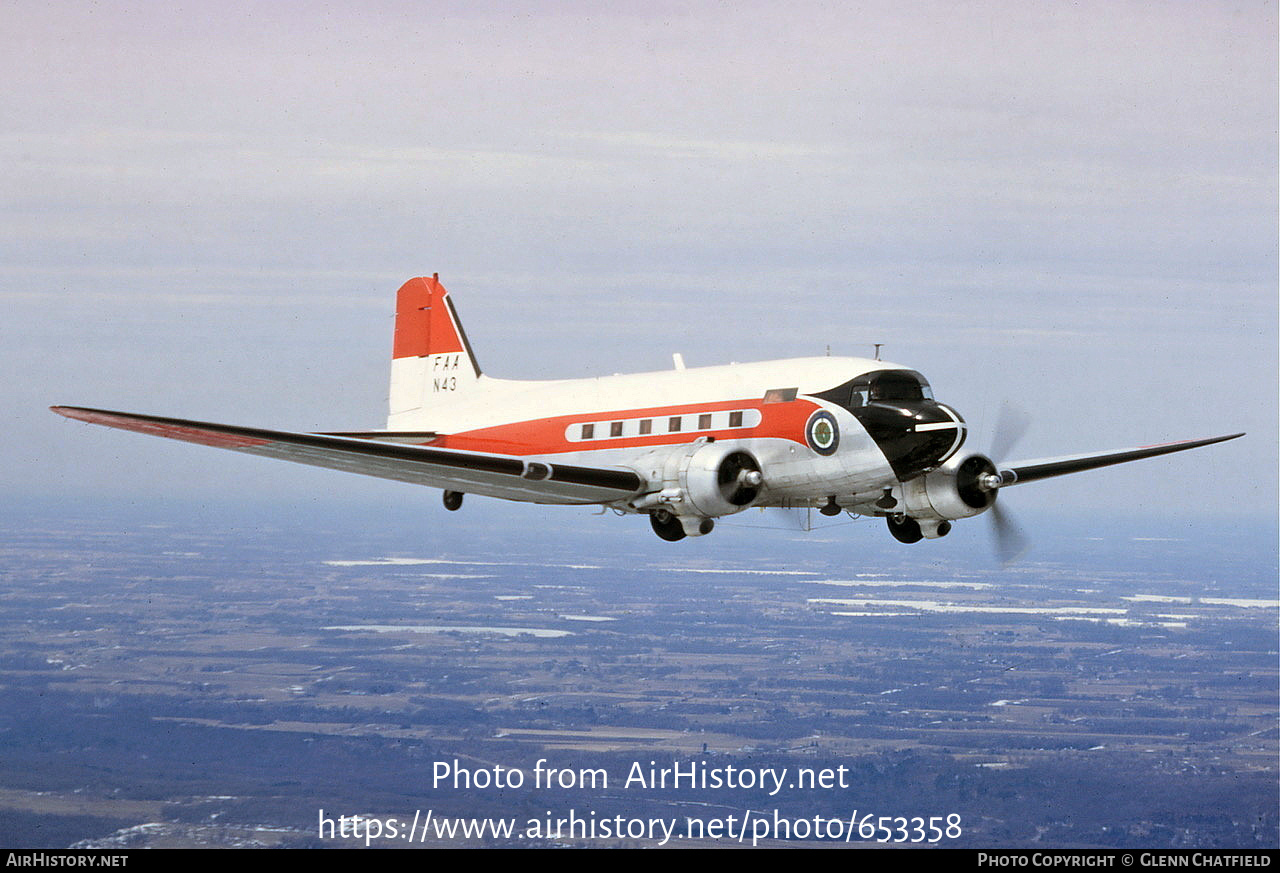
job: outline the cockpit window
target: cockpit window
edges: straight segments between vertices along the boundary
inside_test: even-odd
[[[933,401],[933,393],[928,383],[918,372],[906,370],[882,370],[864,374],[833,389],[814,395],[838,404],[853,412],[870,404],[879,403],[891,403]]]
[[[933,399],[931,390],[923,378],[914,373],[898,371],[887,371],[875,375],[870,384],[870,402],[915,401]]]

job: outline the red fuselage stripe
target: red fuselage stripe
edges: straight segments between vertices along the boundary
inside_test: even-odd
[[[698,438],[711,437],[718,439],[782,439],[805,444],[804,428],[809,416],[819,407],[810,400],[798,400],[782,403],[765,403],[758,399],[688,405],[620,410],[603,413],[583,413],[505,424],[445,435],[424,444],[433,447],[521,456],[598,451],[612,449],[653,447],[688,443]],[[609,424],[615,421],[650,418],[658,422],[672,416],[749,409],[760,410],[761,420],[758,426],[712,430],[690,430],[641,436],[608,438]],[[595,422],[597,439],[569,441],[566,436],[568,426]]]

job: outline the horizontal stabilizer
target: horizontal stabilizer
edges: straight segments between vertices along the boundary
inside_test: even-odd
[[[322,432],[316,435],[376,441],[412,444],[420,445],[438,438],[441,434],[431,431],[355,431],[353,432]]]

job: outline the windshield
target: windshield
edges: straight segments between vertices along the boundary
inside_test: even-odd
[[[885,370],[864,374],[836,388],[814,395],[836,403],[852,411],[865,407],[870,403],[893,403],[930,401],[934,399],[929,383],[917,372],[905,370]]]
[[[916,401],[932,399],[932,393],[926,381],[917,374],[903,371],[888,371],[874,375],[870,384],[870,401]]]

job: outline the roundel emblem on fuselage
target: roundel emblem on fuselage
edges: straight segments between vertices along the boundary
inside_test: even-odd
[[[837,450],[839,443],[839,429],[836,419],[831,413],[824,410],[818,410],[811,415],[805,427],[806,440],[810,448],[822,455],[831,455]]]

